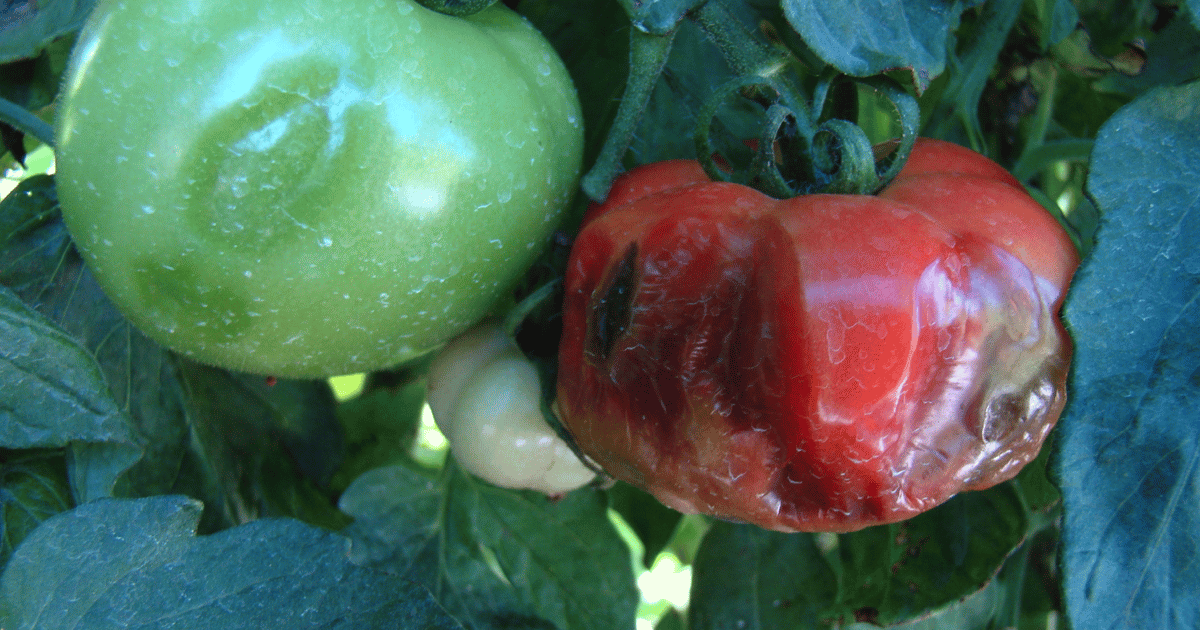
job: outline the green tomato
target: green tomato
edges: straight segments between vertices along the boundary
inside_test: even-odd
[[[411,0],[101,0],[77,43],[65,82],[57,123],[57,185],[66,225],[102,287],[134,325],[159,342],[194,359],[236,370],[292,377],[318,377],[387,367],[429,351],[476,323],[528,268],[548,240],[575,189],[581,163],[582,123],[577,96],[559,56],[531,25],[500,4],[464,19],[431,12]]]

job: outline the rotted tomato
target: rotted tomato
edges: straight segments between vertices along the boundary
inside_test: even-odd
[[[1036,455],[1063,408],[1072,342],[1057,316],[1079,257],[1065,230],[1003,168],[978,154],[946,142],[921,139],[900,175],[877,195],[812,195],[777,201],[743,185],[711,182],[695,161],[664,162],[641,167],[619,178],[605,204],[592,207],[574,245],[567,273],[556,404],[563,423],[583,451],[613,476],[648,490],[669,506],[784,531],[848,531],[909,518],[962,491],[986,488],[1011,478]]]

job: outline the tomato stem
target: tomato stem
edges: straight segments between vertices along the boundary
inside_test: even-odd
[[[503,324],[503,328],[510,338],[515,338],[519,327],[534,310],[554,296],[561,287],[561,278],[555,278],[535,290],[520,301],[506,314]]]
[[[780,76],[790,64],[790,54],[757,39],[743,26],[741,21],[727,10],[719,1],[708,1],[692,14],[696,23],[719,49],[734,73],[740,76],[754,76],[768,78]]]
[[[44,144],[53,148],[55,145],[54,130],[52,126],[24,108],[4,98],[0,98],[0,121],[28,135],[32,136]]]
[[[589,172],[582,178],[581,186],[585,194],[594,201],[603,202],[613,181],[621,169],[621,162],[632,141],[633,136],[668,57],[675,35],[673,30],[661,35],[651,34],[634,28],[630,30],[630,68],[625,91],[617,111],[616,117],[598,157]]]

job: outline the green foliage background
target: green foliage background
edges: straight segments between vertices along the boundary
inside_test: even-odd
[[[579,490],[560,500],[494,488],[459,471],[450,459],[420,457],[422,365],[368,376],[361,394],[339,400],[326,382],[277,382],[196,365],[149,342],[114,310],[76,254],[58,216],[52,175],[27,176],[0,204],[0,628],[233,627],[620,629],[657,622],[659,628],[1073,628],[1196,628],[1200,619],[1200,214],[1200,3],[1196,0],[868,0],[850,5],[805,0],[718,0],[746,27],[792,49],[803,77],[830,68],[859,78],[887,72],[920,98],[922,134],[952,140],[998,159],[1068,226],[1086,257],[1063,313],[1077,345],[1068,409],[1048,448],[1011,483],[962,496],[909,522],[843,535],[782,534],[676,514],[630,486]],[[625,160],[626,166],[695,154],[692,133],[701,102],[731,74],[719,52],[684,15],[700,1],[526,0],[512,3],[551,39],[572,72],[586,112],[589,165],[600,150],[620,101],[628,66],[630,29],[679,32]],[[36,129],[54,116],[53,100],[74,35],[92,6],[84,0],[18,0],[0,5],[0,92],[6,169],[45,160]],[[680,611],[639,601],[637,574],[668,555],[691,568],[690,606]],[[896,129],[891,110],[863,90],[852,109],[872,139],[884,139]],[[752,124],[750,112],[732,110],[728,125]]]

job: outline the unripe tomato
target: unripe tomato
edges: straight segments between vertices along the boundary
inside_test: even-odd
[[[255,0],[101,0],[77,43],[65,82],[57,123],[57,183],[66,224],[103,288],[129,319],[150,337],[195,359],[233,369],[296,377],[311,377],[383,368],[430,350],[477,322],[533,261],[555,227],[575,187],[581,160],[581,116],[571,81],[555,51],[531,25],[500,4],[464,19],[431,12],[411,0]]]
[[[549,495],[559,495],[591,482],[595,475],[557,434],[542,416],[542,391],[537,370],[500,326],[486,322],[457,337],[440,350],[430,367],[428,378],[428,401],[437,425],[450,443],[452,456],[465,470],[500,487],[536,490]]]
[[[1071,344],[1057,315],[1079,257],[1063,228],[1002,168],[965,148],[921,139],[901,174],[877,196],[813,195],[778,201],[745,186],[710,182],[696,162],[666,162],[638,168],[619,179],[605,204],[591,208],[572,250],[567,275],[557,394],[562,420],[582,451],[614,476],[647,489],[669,506],[787,531],[847,531],[908,518],[963,490],[982,489],[1011,478],[1034,457],[1063,408]]]

